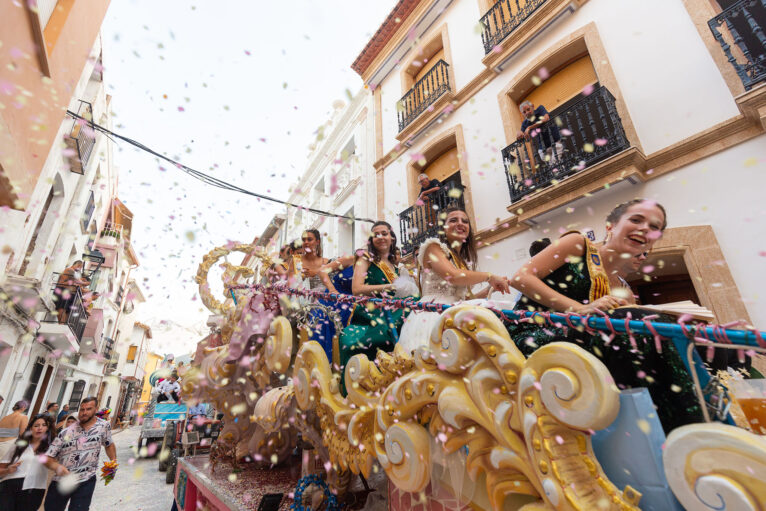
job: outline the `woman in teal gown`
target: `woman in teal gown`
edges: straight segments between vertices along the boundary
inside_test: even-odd
[[[350,358],[357,354],[365,354],[370,360],[374,359],[378,350],[392,351],[397,339],[403,320],[403,310],[387,308],[379,304],[358,305],[354,306],[350,320],[350,324],[345,327],[339,339],[341,373]],[[351,286],[353,294],[381,298],[393,298],[396,288],[393,282],[398,278],[396,238],[388,222],[380,221],[374,224],[366,252],[356,259]]]
[[[630,307],[636,301],[622,277],[629,273],[640,256],[649,251],[667,225],[664,208],[655,202],[637,199],[617,206],[607,218],[607,240],[598,247],[580,233],[568,233],[533,257],[511,278],[511,285],[524,294],[516,306],[518,310],[568,312],[584,315],[605,312],[615,319],[624,319],[628,311],[634,320],[656,313]],[[598,357],[608,368],[619,388],[648,387],[665,432],[685,424],[703,421],[702,412],[694,390],[692,379],[673,343],[664,341],[659,352],[652,337],[619,335],[605,336],[599,333],[591,334],[576,328],[558,328],[533,322],[511,325],[508,332],[521,351],[528,356],[537,348],[550,342],[563,341],[575,343]],[[672,318],[661,316],[654,321],[673,322]]]

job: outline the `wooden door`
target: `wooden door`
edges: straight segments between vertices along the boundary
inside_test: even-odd
[[[47,388],[49,383],[53,368],[52,366],[48,365],[41,385],[39,387],[37,398],[31,412],[29,416],[34,417],[38,413],[41,408],[44,399],[47,393]]]

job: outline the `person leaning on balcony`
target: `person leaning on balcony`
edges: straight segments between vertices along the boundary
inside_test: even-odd
[[[433,207],[433,196],[440,190],[442,183],[436,179],[429,179],[428,175],[423,173],[419,175],[418,180],[421,187],[417,200],[416,205],[422,205],[425,210],[425,215],[429,226],[434,226],[437,222],[437,213]]]
[[[667,225],[665,210],[656,201],[636,199],[618,205],[607,217],[606,240],[598,245],[579,233],[571,231],[535,255],[511,278],[511,285],[523,294],[516,306],[516,310],[584,314],[606,313],[611,319],[624,319],[630,312],[632,319],[639,320],[656,312],[632,307],[635,301],[623,278],[641,263],[643,253],[649,251],[662,234]],[[529,356],[539,347],[555,341],[571,342],[590,352],[603,362],[620,388],[647,387],[658,411],[658,415],[666,433],[681,425],[703,421],[703,417],[690,375],[673,343],[663,343],[661,351],[656,350],[654,339],[650,336],[618,334],[605,338],[599,333],[590,333],[573,328],[543,327],[535,323],[518,323],[507,327],[511,337],[521,352]],[[655,321],[675,323],[674,319],[661,314]]]
[[[522,114],[525,118],[517,135],[517,140],[523,139],[528,140],[534,139],[538,145],[537,150],[542,160],[549,161],[552,159],[561,159],[564,145],[560,142],[561,138],[561,134],[559,129],[555,122],[547,123],[550,119],[550,114],[543,105],[536,106],[530,101],[525,101],[520,104],[519,108]],[[555,142],[555,156],[553,153],[553,146]]]
[[[25,414],[29,406],[28,402],[24,400],[20,400],[13,405],[12,413],[0,419],[0,444],[16,439],[27,427],[28,418]]]
[[[78,259],[71,266],[66,268],[61,274],[57,282],[56,303],[58,322],[63,324],[67,321],[69,310],[72,305],[77,289],[81,286],[88,285],[88,280],[82,277],[83,261]]]

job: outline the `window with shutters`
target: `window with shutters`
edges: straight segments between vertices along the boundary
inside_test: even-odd
[[[135,361],[137,350],[137,346],[135,345],[131,345],[128,351],[126,363],[132,363]]]
[[[74,411],[78,409],[83,396],[84,389],[86,384],[84,380],[79,380],[73,385],[72,393],[70,397],[69,402],[70,411]]]

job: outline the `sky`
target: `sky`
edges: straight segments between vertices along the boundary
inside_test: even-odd
[[[284,199],[308,163],[309,146],[316,138],[317,128],[328,120],[338,99],[346,102],[364,85],[350,65],[392,9],[395,0],[337,0],[277,2],[248,1],[112,0],[102,28],[104,80],[111,98],[112,129],[186,165],[249,190]],[[205,325],[209,313],[200,302],[194,277],[203,254],[230,241],[249,242],[261,233],[273,215],[286,209],[251,197],[210,187],[152,156],[119,142],[112,158],[119,174],[118,195],[134,214],[131,240],[141,263],[133,274],[148,299],[136,312],[139,320],[153,327],[153,351],[178,355],[190,351],[209,330]],[[229,262],[238,263],[242,256],[236,255]]]

